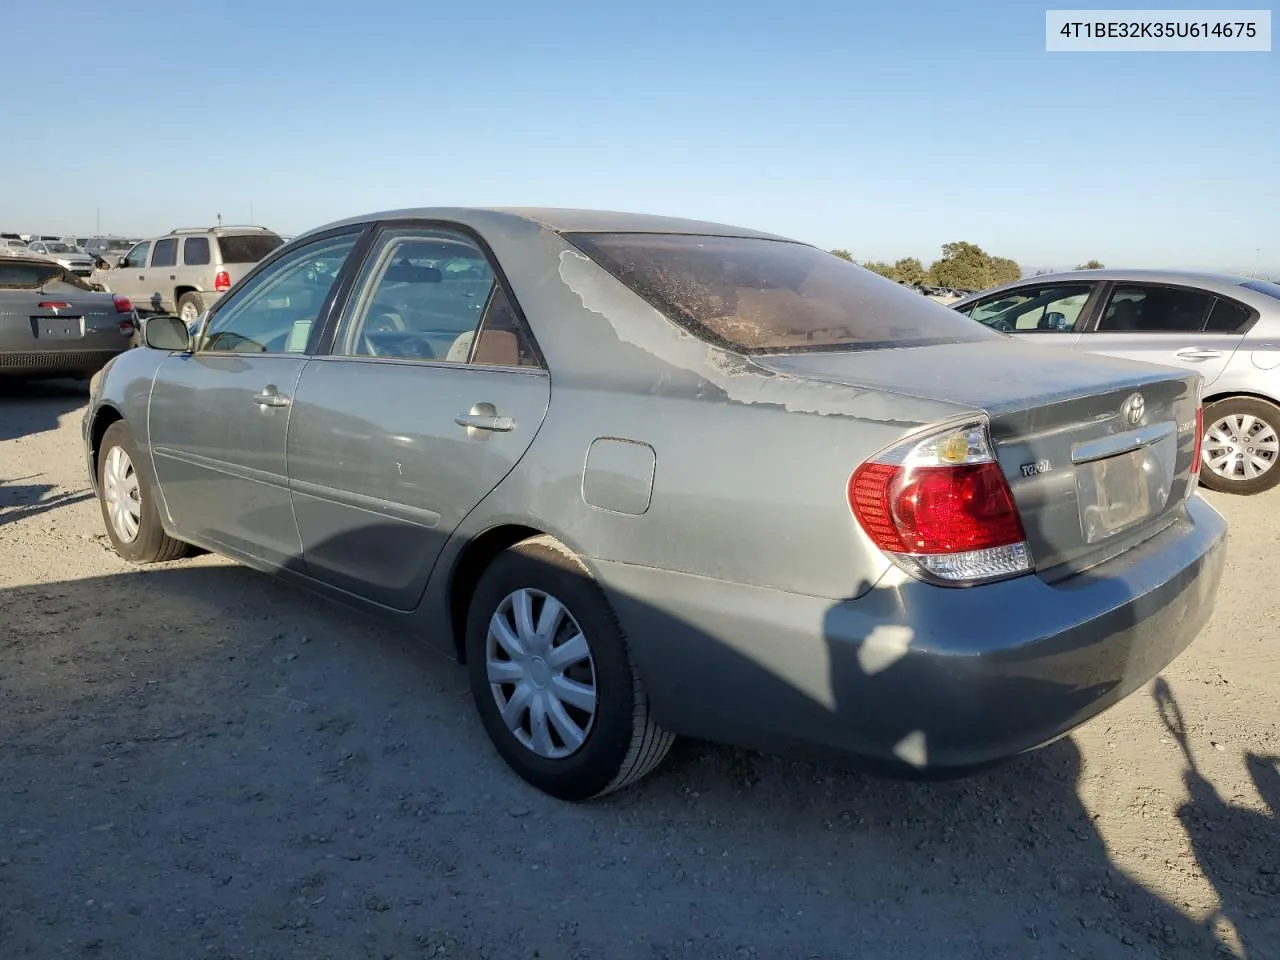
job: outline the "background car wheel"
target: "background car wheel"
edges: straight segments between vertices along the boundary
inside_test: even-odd
[[[1280,482],[1280,407],[1266,401],[1250,397],[1233,397],[1206,405],[1204,412],[1205,433],[1203,442],[1200,482],[1211,490],[1247,495],[1269,490]]]
[[[205,309],[203,298],[197,292],[189,292],[182,295],[177,302],[177,313],[188,327],[198,319]]]
[[[124,421],[116,421],[105,431],[97,456],[100,503],[108,536],[116,552],[125,559],[141,564],[174,560],[185,556],[189,550],[188,545],[167,535],[160,522],[154,495],[154,487],[146,473],[137,466],[142,462],[130,430]]]
[[[549,536],[528,539],[499,555],[481,577],[471,600],[466,632],[468,674],[477,709],[488,734],[506,763],[528,783],[559,799],[578,801],[608,793],[642,778],[662,761],[675,739],[652,718],[646,694],[632,662],[625,637],[601,589],[578,558]]]

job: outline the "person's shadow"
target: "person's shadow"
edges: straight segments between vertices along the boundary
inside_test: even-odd
[[[1220,907],[1203,921],[1206,931],[1224,940],[1234,955],[1251,960],[1280,956],[1280,945],[1263,927],[1263,917],[1272,915],[1280,892],[1280,835],[1277,819],[1280,814],[1280,756],[1246,755],[1246,763],[1265,808],[1262,812],[1227,803],[1199,770],[1190,748],[1185,722],[1168,684],[1160,677],[1153,692],[1164,725],[1181,748],[1188,765],[1183,777],[1189,797],[1177,812],[1201,870],[1219,897]]]

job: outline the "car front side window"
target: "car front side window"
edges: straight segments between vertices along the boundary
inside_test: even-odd
[[[1073,331],[1092,291],[1091,284],[1055,284],[1020,288],[978,301],[961,311],[984,325],[1006,332],[1029,333],[1060,333]]]
[[[150,241],[137,244],[133,247],[126,256],[124,266],[131,268],[141,268],[145,265],[148,253],[150,249]]]
[[[272,263],[221,302],[206,324],[199,348],[204,353],[304,353],[312,330],[358,237],[357,231],[319,239]]]

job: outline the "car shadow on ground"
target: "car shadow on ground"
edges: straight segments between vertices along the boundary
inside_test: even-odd
[[[56,429],[61,418],[87,403],[88,395],[88,383],[72,380],[27,381],[0,376],[0,442]]]
[[[402,635],[258,574],[211,558],[104,577],[0,590],[0,639],[0,838],[0,954],[18,957],[52,942],[143,960],[199,951],[204,955],[410,956],[586,958],[889,957],[1204,958],[1218,947],[1209,929],[1118,870],[1077,790],[1083,758],[1071,738],[961,780],[913,782],[695,742],[680,743],[664,767],[634,788],[586,805],[564,805],[530,789],[503,768],[473,714],[463,670]],[[1249,759],[1272,816],[1247,813],[1221,800],[1191,767],[1181,817],[1208,880],[1225,884],[1248,868],[1213,846],[1221,823],[1274,836],[1277,775],[1270,757]],[[1280,921],[1259,897],[1251,922],[1245,889],[1219,887],[1223,908],[1255,958],[1280,939]],[[766,710],[797,692],[781,679],[748,710]]]
[[[93,495],[87,492],[49,494],[56,489],[54,484],[28,483],[24,481],[39,479],[37,475],[10,479],[0,478],[0,526],[29,517],[45,513],[62,507],[92,499]]]

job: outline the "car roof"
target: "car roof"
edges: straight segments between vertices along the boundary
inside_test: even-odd
[[[523,221],[536,224],[557,233],[578,232],[664,233],[726,236],[786,241],[790,238],[741,227],[716,222],[640,213],[569,208],[510,207],[422,207],[381,211],[344,219],[318,227],[308,233],[377,220],[439,220],[459,222],[476,228],[499,221]]]
[[[954,307],[963,305],[971,301],[1035,283],[1053,283],[1069,281],[1109,281],[1183,284],[1221,293],[1230,293],[1239,297],[1241,285],[1249,281],[1248,277],[1205,271],[1177,271],[1173,270],[1108,268],[1104,269],[1066,271],[1029,277],[1014,281],[968,295],[949,306]]]

